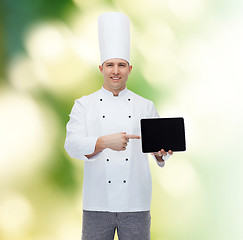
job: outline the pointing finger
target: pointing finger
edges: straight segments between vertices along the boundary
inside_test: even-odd
[[[125,136],[129,139],[140,139],[141,137],[137,135],[128,134]]]

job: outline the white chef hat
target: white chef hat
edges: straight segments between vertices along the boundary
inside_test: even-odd
[[[108,12],[103,14],[98,17],[98,28],[99,42],[100,52],[101,64],[103,64],[106,60],[114,58],[118,58],[126,60],[129,64],[130,60],[130,22],[128,17],[122,13],[118,12]]]

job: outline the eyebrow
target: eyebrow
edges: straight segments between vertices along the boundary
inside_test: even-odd
[[[114,62],[106,62],[108,63],[104,63],[108,65],[109,64],[114,64]],[[117,64],[123,64],[127,65],[128,64],[124,62],[120,62]]]

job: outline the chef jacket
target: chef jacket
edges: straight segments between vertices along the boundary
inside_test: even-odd
[[[89,95],[76,100],[70,114],[70,119],[66,127],[67,131],[65,145],[65,149],[70,156],[81,160],[85,160],[84,165],[83,196],[83,209],[93,211],[125,212],[144,211],[150,210],[152,185],[148,158],[147,154],[142,153],[141,139],[130,139],[125,151],[115,151],[108,148],[90,158],[85,156],[94,152],[97,139],[101,136],[120,132],[124,132],[141,136],[140,127],[140,119],[147,118],[159,117],[153,102],[144,98],[125,88],[118,96],[113,96],[113,93],[103,88]],[[165,162],[157,162],[159,166],[163,167]]]

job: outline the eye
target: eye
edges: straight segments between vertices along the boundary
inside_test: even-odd
[[[125,67],[125,64],[120,64],[121,67]]]

